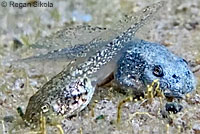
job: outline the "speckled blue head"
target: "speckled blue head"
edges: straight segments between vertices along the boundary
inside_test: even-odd
[[[124,51],[119,61],[118,62],[116,70],[114,75],[117,82],[124,87],[128,88],[129,87],[139,92],[144,91],[147,85],[152,83],[154,79],[159,79],[160,87],[164,91],[165,96],[172,97],[181,98],[185,94],[190,92],[195,89],[196,85],[196,81],[194,76],[187,63],[183,58],[179,57],[172,53],[165,47],[159,44],[155,43],[148,42],[143,40],[136,40],[128,43],[128,47]]]

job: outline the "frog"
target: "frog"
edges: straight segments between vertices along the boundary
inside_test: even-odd
[[[196,80],[194,75],[186,60],[176,55],[171,52],[163,45],[139,39],[129,41],[127,47],[123,50],[122,55],[118,61],[115,69],[113,74],[116,82],[120,87],[120,89],[126,90],[129,88],[134,89],[134,94],[140,94],[146,91],[146,86],[151,84],[154,80],[159,79],[159,86],[165,97],[170,98],[183,98],[186,94],[191,92],[195,89],[196,85]]]
[[[100,34],[86,44],[75,45],[75,47],[55,50],[47,54],[45,58],[53,59],[57,56],[61,58],[75,59],[68,67],[63,69],[60,73],[56,75],[52,78],[39,89],[34,95],[30,97],[25,113],[22,117],[26,123],[31,124],[35,124],[32,126],[36,126],[39,122],[40,116],[46,117],[47,123],[51,123],[54,118],[59,117],[67,118],[82,111],[90,102],[93,96],[96,87],[98,82],[104,79],[106,76],[102,75],[104,71],[109,71],[108,67],[110,67],[121,53],[121,50],[127,47],[126,45],[130,45],[127,42],[131,41],[134,37],[136,32],[153,17],[156,13],[166,2],[162,1],[149,6],[148,6],[142,10],[137,13],[136,15],[124,16],[124,18],[118,22],[113,25],[117,25],[114,30],[109,30],[103,29]],[[62,32],[58,33],[62,33],[55,37],[57,38],[59,43],[59,37],[61,42],[65,41]],[[21,60],[24,61],[38,59],[37,55],[36,57],[24,59]],[[39,60],[40,59],[46,55],[42,55],[44,56],[39,56]]]

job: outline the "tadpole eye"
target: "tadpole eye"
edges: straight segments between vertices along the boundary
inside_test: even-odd
[[[155,65],[153,69],[153,73],[156,77],[160,77],[164,76],[163,70],[161,66],[159,65]]]

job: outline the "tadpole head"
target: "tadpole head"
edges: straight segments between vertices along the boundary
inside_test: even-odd
[[[196,86],[196,81],[194,75],[191,70],[185,59],[181,58],[182,57],[177,56],[169,51],[163,46],[156,44],[151,43],[148,45],[152,45],[152,50],[150,55],[149,53],[146,61],[148,65],[145,69],[143,74],[142,79],[144,83],[148,84],[154,80],[155,79],[159,79],[160,87],[160,88],[163,92],[165,96],[169,97],[182,98],[183,95],[190,92],[194,90]]]
[[[182,98],[183,95],[190,92],[194,90],[196,86],[196,81],[194,76],[189,66],[185,60],[169,51],[168,49],[161,45],[157,43],[153,43],[141,40],[137,41],[130,42],[129,48],[125,51],[118,63],[117,68],[115,72],[115,78],[121,85],[134,88],[133,90],[137,89],[138,83],[143,84],[141,87],[145,87],[150,84],[156,79],[158,79],[160,84],[159,87],[163,92],[165,96],[178,98]]]

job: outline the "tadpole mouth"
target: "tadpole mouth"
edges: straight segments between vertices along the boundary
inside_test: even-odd
[[[183,98],[183,94],[179,93],[181,92],[176,92],[172,90],[168,89],[163,89],[165,90],[162,89],[165,96],[165,97],[170,98],[170,97],[182,99]]]
[[[176,89],[172,89],[172,87],[168,82],[164,81],[159,81],[160,85],[159,84],[160,89],[164,92],[163,93],[165,96],[166,97],[181,98],[183,98],[183,94],[182,93],[177,91]]]

